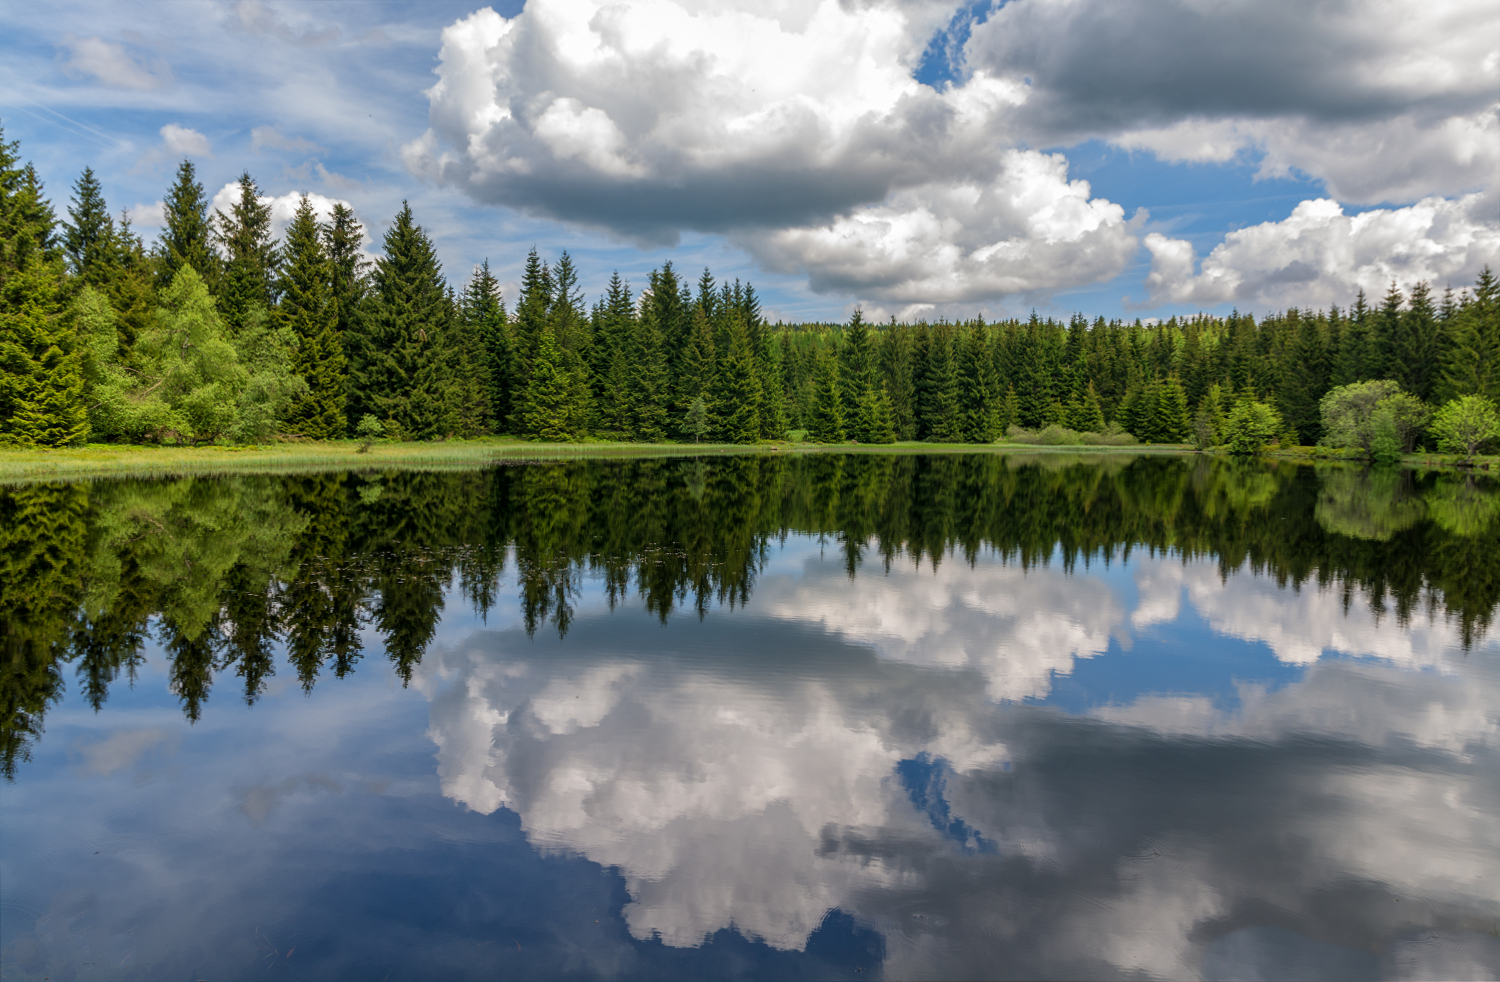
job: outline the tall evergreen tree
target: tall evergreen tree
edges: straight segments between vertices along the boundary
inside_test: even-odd
[[[751,347],[749,333],[738,311],[729,311],[726,315],[730,325],[728,343],[717,367],[713,395],[718,432],[724,441],[734,443],[752,443],[760,439],[759,407],[761,403],[760,385],[756,370],[756,360]]]
[[[809,438],[820,443],[842,443],[846,438],[842,387],[837,363],[833,355],[824,348],[817,354],[815,382],[815,401],[808,431]]]
[[[270,204],[260,197],[258,187],[247,171],[239,179],[239,198],[231,206],[229,214],[216,210],[214,236],[225,257],[218,292],[218,302],[231,331],[240,331],[256,309],[268,313],[274,303],[279,251],[272,237]]]
[[[462,304],[462,318],[466,329],[479,349],[477,371],[473,377],[485,388],[484,405],[487,412],[483,426],[492,432],[503,432],[510,417],[512,343],[508,318],[499,284],[491,272],[487,257],[465,287]]]
[[[61,252],[54,245],[55,216],[31,165],[20,166],[18,141],[6,142],[0,130],[0,442],[26,446],[61,446],[83,441],[88,433],[87,413],[83,401],[82,357],[71,318],[66,317],[62,297],[64,268]]]
[[[1395,353],[1394,370],[1391,376],[1401,383],[1405,390],[1425,401],[1433,398],[1439,382],[1442,350],[1442,336],[1429,285],[1425,282],[1418,282],[1412,289],[1406,309],[1401,312],[1400,346]]]
[[[74,186],[73,203],[68,207],[69,221],[63,224],[62,243],[70,271],[86,282],[97,287],[107,283],[116,264],[118,248],[113,220],[105,203],[101,186],[90,167],[85,169]]]
[[[375,407],[365,402],[352,371],[356,362],[363,357],[363,335],[358,323],[368,290],[367,262],[361,250],[364,234],[363,227],[352,210],[342,203],[335,203],[329,220],[322,229],[325,250],[330,270],[330,301],[337,319],[337,331],[344,343],[346,379],[346,408],[350,432],[365,414],[376,415]]]
[[[981,323],[964,331],[960,368],[962,377],[961,398],[963,438],[966,442],[984,444],[992,443],[1000,434],[998,426],[998,393],[988,341],[988,329]]]
[[[349,366],[351,387],[357,395],[356,401],[402,436],[412,439],[430,439],[442,435],[445,391],[442,378],[449,310],[447,292],[432,243],[422,228],[415,222],[409,204],[404,203],[384,238],[384,255],[375,263],[369,309],[358,321],[359,340]]]
[[[211,289],[216,283],[219,263],[211,244],[213,234],[208,215],[209,203],[191,160],[185,158],[179,166],[175,180],[164,200],[165,227],[158,242],[157,253],[157,289],[164,289],[172,283],[177,271],[189,265]]]
[[[1472,297],[1460,306],[1453,316],[1449,342],[1444,353],[1441,391],[1444,401],[1464,395],[1480,395],[1500,404],[1500,282],[1487,265],[1479,275]]]
[[[285,262],[279,285],[280,302],[275,311],[276,322],[296,337],[291,370],[306,383],[306,390],[294,399],[284,424],[292,431],[316,439],[335,439],[345,436],[346,363],[337,307],[332,296],[333,270],[324,248],[322,232],[309,200],[304,193],[287,232]]]

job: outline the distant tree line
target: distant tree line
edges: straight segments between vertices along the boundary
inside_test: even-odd
[[[1189,318],[1149,324],[1083,318],[869,325],[857,311],[847,324],[767,325],[753,286],[717,282],[708,269],[692,284],[665,262],[636,293],[617,273],[598,302],[587,304],[567,252],[548,263],[532,250],[517,294],[508,304],[486,262],[458,289],[444,277],[431,240],[404,204],[372,264],[363,257],[361,222],[342,204],[321,222],[305,196],[282,241],[273,240],[270,211],[247,173],[228,212],[213,212],[191,162],[184,160],[164,200],[165,227],[149,250],[124,213],[113,219],[91,169],[76,180],[65,220],[58,221],[34,170],[0,135],[0,442],[25,446],[61,446],[89,441],[162,442],[260,441],[279,435],[321,439],[378,434],[420,440],[500,434],[545,440],[616,439],[757,442],[801,431],[815,441],[988,443],[1021,432],[1131,434],[1140,441],[1257,447],[1271,438],[1306,444],[1332,439],[1322,401],[1336,387],[1386,380],[1426,407],[1468,396],[1500,402],[1500,287],[1487,267],[1472,290],[1435,295],[1427,283],[1391,288],[1376,306],[1361,293],[1348,310]]]

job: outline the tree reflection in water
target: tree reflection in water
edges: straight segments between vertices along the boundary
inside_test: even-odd
[[[1486,634],[1500,594],[1500,493],[1489,477],[1186,457],[819,454],[554,463],[474,471],[354,473],[43,483],[0,488],[0,622],[3,626],[4,771],[11,779],[41,733],[46,709],[62,696],[68,667],[93,708],[104,705],[112,682],[133,679],[147,638],[154,633],[170,659],[171,685],[189,719],[198,720],[214,684],[232,676],[245,701],[254,703],[275,671],[273,646],[281,642],[303,688],[311,689],[323,673],[346,676],[361,658],[361,630],[374,629],[399,678],[408,683],[434,637],[446,594],[455,586],[480,615],[497,603],[500,573],[512,563],[526,631],[568,632],[584,578],[600,577],[611,606],[638,602],[663,622],[686,609],[703,618],[716,604],[741,605],[752,596],[773,544],[790,532],[827,536],[853,578],[869,564],[974,562],[988,552],[1023,571],[1057,562],[1063,570],[1126,559],[1138,549],[1215,562],[1222,578],[1245,566],[1284,585],[1336,588],[1405,624],[1423,609],[1456,621],[1465,651]]]

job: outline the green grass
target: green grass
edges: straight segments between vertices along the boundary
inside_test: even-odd
[[[1072,454],[1166,452],[1182,452],[1177,446],[1089,447],[1006,444],[981,445],[908,442],[886,445],[823,445],[800,442],[780,442],[749,445],[663,443],[651,444],[606,441],[560,444],[498,438],[436,442],[377,442],[364,454],[359,453],[360,441],[297,441],[254,446],[207,446],[197,447],[93,444],[81,447],[52,449],[0,450],[0,481],[11,483],[104,476],[157,476],[223,473],[288,473],[336,470],[437,469],[477,468],[514,460],[715,455],[765,452],[788,453],[856,452],[865,453],[957,453],[1000,452],[1018,454],[1065,452]]]
[[[379,442],[366,453],[358,453],[359,441],[303,441],[254,446],[174,446],[94,445],[58,449],[0,450],[0,482],[16,483],[109,476],[159,476],[224,473],[287,473],[338,470],[373,471],[392,469],[469,469],[518,460],[684,456],[757,453],[1002,453],[1020,456],[1033,454],[1089,456],[1192,453],[1187,445],[1054,446],[1008,443],[985,445],[905,442],[888,445],[824,445],[795,442],[763,443],[754,445],[698,444],[650,444],[604,441],[564,444],[533,442],[504,438],[434,442]],[[1474,466],[1484,470],[1500,470],[1500,456],[1480,457],[1468,465],[1455,455],[1413,454],[1405,461],[1413,466]],[[1272,455],[1316,459],[1326,456],[1315,448],[1288,448]]]

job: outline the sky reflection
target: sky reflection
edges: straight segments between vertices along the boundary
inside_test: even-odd
[[[133,690],[120,688],[97,716],[74,693],[48,717],[48,734],[4,808],[5,968],[20,977],[310,976],[809,977],[1479,978],[1500,971],[1499,646],[1491,639],[1464,652],[1456,625],[1422,612],[1403,625],[1334,589],[1292,589],[1247,569],[1142,552],[1123,562],[1019,567],[987,554],[864,566],[851,579],[842,554],[814,536],[793,534],[773,548],[749,601],[662,623],[648,610],[609,603],[601,579],[583,579],[567,634],[529,633],[504,597],[482,621],[451,587],[434,639],[406,689],[376,664],[304,695],[285,669],[254,709],[224,701],[190,727],[167,690],[168,666],[154,644]],[[502,595],[518,581],[513,560],[500,576]]]

